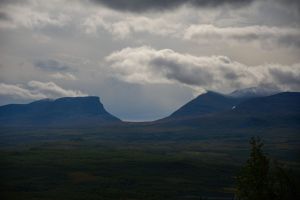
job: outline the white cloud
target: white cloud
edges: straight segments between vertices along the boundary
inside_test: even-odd
[[[179,31],[182,27],[182,25],[178,23],[170,23],[170,21],[158,17],[152,18],[144,16],[138,16],[131,14],[127,14],[122,15],[118,14],[114,14],[114,12],[103,12],[105,13],[98,12],[84,20],[82,25],[86,33],[91,34],[97,34],[98,29],[101,28],[109,32],[118,39],[124,39],[131,36],[135,33],[149,33],[149,34],[165,36],[170,34],[174,34]]]
[[[289,45],[293,44],[300,46],[300,30],[296,28],[285,28],[262,26],[257,26],[235,27],[217,27],[213,25],[207,25],[192,25],[184,31],[183,39],[196,41],[199,40],[228,40],[240,42],[241,41],[249,41],[270,42],[285,43]]]
[[[47,96],[43,94],[39,93],[36,93],[25,88],[21,85],[14,85],[10,84],[0,83],[0,95],[7,96],[17,99],[39,99],[46,98]]]
[[[40,8],[38,3],[34,4],[29,4],[33,7],[21,6],[10,6],[8,12],[5,10],[3,10],[3,13],[7,13],[7,14],[10,18],[7,20],[0,20],[0,28],[17,28],[22,27],[31,29],[38,28],[42,28],[46,26],[53,26],[62,27],[67,24],[70,20],[70,18],[66,15],[61,13],[56,15],[52,14],[54,13],[40,11],[41,7]]]
[[[41,93],[45,93],[46,95],[51,97],[52,96],[53,98],[65,96],[73,97],[80,96],[85,96],[87,95],[81,92],[82,91],[74,90],[68,90],[63,88],[59,86],[53,82],[44,82],[34,81],[30,81],[27,85],[35,91],[37,91]]]
[[[56,72],[58,73],[54,73],[50,75],[52,77],[56,79],[71,80],[77,80],[77,79],[73,74],[69,73],[64,73]]]
[[[112,75],[126,82],[142,84],[169,83],[180,83],[191,87],[197,90],[201,88],[218,91],[229,91],[240,88],[251,87],[261,85],[274,85],[286,90],[291,89],[296,90],[300,90],[300,83],[295,80],[300,80],[300,63],[290,66],[284,66],[277,64],[268,64],[257,66],[249,66],[232,60],[225,56],[213,56],[199,57],[188,54],[182,54],[169,49],[158,50],[145,46],[137,48],[127,48],[113,53],[105,59],[110,66]],[[292,77],[294,81],[290,81]]]
[[[111,12],[105,12],[103,13],[98,13],[87,18],[82,24],[85,33],[97,35],[98,30],[100,28],[112,34],[117,39],[126,39],[140,33],[147,34],[156,35],[164,37],[171,37],[182,40],[189,41],[202,41],[214,42],[217,40],[229,41],[230,44],[232,41],[239,42],[257,42],[262,45],[268,44],[271,45],[277,44],[282,45],[300,47],[300,28],[282,27],[261,25],[243,26],[227,26],[219,27],[215,25],[199,23],[190,25],[184,20],[188,19],[180,19],[172,15],[165,15],[164,17],[156,16],[144,16],[129,14],[119,15],[121,14],[116,14],[113,19]]]
[[[10,97],[15,99],[34,100],[46,98],[57,98],[66,96],[71,97],[82,96],[86,96],[87,94],[80,92],[82,91],[74,90],[68,90],[63,88],[52,82],[51,82],[30,81],[27,85],[16,85],[10,84],[0,83],[0,95]]]

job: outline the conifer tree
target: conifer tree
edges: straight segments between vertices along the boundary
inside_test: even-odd
[[[280,200],[297,199],[296,188],[293,180],[289,177],[287,172],[277,163],[271,163],[269,158],[264,154],[262,150],[263,144],[260,138],[256,138],[252,137],[250,141],[251,149],[250,156],[247,161],[246,165],[242,168],[237,178],[236,198],[239,200]]]

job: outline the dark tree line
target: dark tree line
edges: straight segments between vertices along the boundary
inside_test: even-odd
[[[288,174],[285,169],[276,162],[270,160],[262,151],[263,143],[259,138],[253,138],[250,140],[251,150],[250,156],[246,164],[242,169],[237,177],[236,199],[241,200],[286,200],[299,199],[296,188],[294,182]]]

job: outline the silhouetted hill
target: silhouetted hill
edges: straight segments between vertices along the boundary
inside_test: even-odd
[[[105,109],[101,103],[98,97],[89,96],[87,97],[67,97],[61,98],[54,100],[46,99],[37,101],[27,104],[13,104],[2,106],[0,108],[0,122],[1,126],[70,126],[91,125],[95,126],[101,124],[115,122],[119,122],[120,120],[109,113]]]
[[[213,92],[209,92],[200,95],[180,108],[168,117],[154,122],[144,124],[151,127],[158,128],[162,125],[165,127],[181,126],[182,127],[197,127],[201,130],[215,129],[222,130],[235,130],[236,128],[259,127],[274,127],[278,126],[285,127],[296,127],[300,126],[300,93],[294,92],[286,92],[264,97],[248,98],[235,98]],[[4,106],[0,106],[0,126],[50,126],[55,127],[72,126],[84,126],[95,127],[122,121],[108,113],[100,102],[99,97],[66,97],[55,100],[46,99],[26,104],[12,104]],[[131,127],[139,126],[141,124],[131,123],[124,123]]]
[[[247,99],[243,98],[236,98],[236,101],[230,97],[214,93],[208,93],[201,95],[185,105],[169,117],[162,120],[157,121],[157,123],[166,126],[181,126],[185,127],[190,126],[195,126],[201,129],[198,130],[216,129],[223,130],[227,129],[232,130],[239,128],[268,127],[296,127],[300,126],[300,93],[296,92],[286,92],[264,97],[259,97]]]
[[[252,114],[270,114],[274,115],[275,114],[279,114],[300,113],[300,93],[296,92],[284,92],[282,93],[281,93],[265,97],[250,99],[243,102],[240,105],[236,106],[235,110],[236,112]]]
[[[203,94],[200,95],[186,104],[184,105],[168,117],[169,118],[180,118],[191,117],[200,116],[208,114],[220,112],[232,109],[232,108],[238,104],[242,101],[242,99],[229,97],[215,92],[208,91],[207,93]]]

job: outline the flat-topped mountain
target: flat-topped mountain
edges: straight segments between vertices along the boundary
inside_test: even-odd
[[[120,120],[106,111],[104,107],[100,101],[99,97],[91,96],[85,97],[67,97],[61,98],[54,100],[49,99],[45,99],[37,101],[27,104],[11,104],[3,106],[0,106],[0,125],[5,126],[69,126],[92,125],[98,125],[106,123],[119,122]]]

